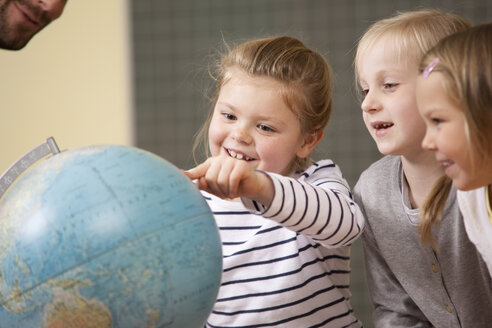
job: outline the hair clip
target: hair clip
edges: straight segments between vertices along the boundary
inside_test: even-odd
[[[423,71],[422,75],[425,77],[426,79],[433,70],[438,63],[439,63],[440,59],[441,58],[437,57],[432,61],[431,61]]]

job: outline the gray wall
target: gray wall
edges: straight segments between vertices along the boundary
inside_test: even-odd
[[[134,51],[135,125],[137,146],[160,155],[181,168],[193,167],[193,158],[191,152],[194,134],[199,129],[210,106],[208,99],[211,80],[207,75],[207,68],[225,42],[234,44],[247,39],[275,35],[290,35],[299,38],[308,46],[317,50],[326,57],[334,72],[334,112],[326,130],[324,141],[318,146],[315,158],[331,158],[340,166],[344,175],[352,187],[363,170],[380,156],[362,122],[359,104],[354,86],[353,62],[354,50],[357,40],[372,22],[398,12],[426,8],[438,8],[460,14],[474,23],[492,22],[492,3],[482,0],[451,1],[397,0],[232,0],[132,0],[133,41]],[[353,295],[352,304],[357,315],[367,327],[372,327],[370,305],[365,282],[361,245],[357,241],[352,250],[352,267],[351,288]]]

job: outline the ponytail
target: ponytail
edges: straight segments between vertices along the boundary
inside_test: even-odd
[[[432,226],[439,224],[443,216],[444,208],[452,186],[452,180],[446,176],[442,176],[437,180],[429,194],[427,196],[421,208],[421,217],[419,223],[418,230],[421,236],[421,239],[424,244],[430,244],[434,249],[438,249],[432,234]]]

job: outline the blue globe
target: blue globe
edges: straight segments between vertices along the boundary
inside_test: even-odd
[[[62,152],[41,161],[15,182],[0,201],[0,326],[9,328],[114,327],[202,327],[214,303],[220,283],[222,260],[220,238],[212,215],[206,203],[197,189],[180,170],[158,156],[136,148],[110,145],[85,147]]]

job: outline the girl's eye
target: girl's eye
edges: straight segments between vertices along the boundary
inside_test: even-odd
[[[399,84],[396,83],[385,83],[384,85],[384,89],[388,90],[393,89]]]
[[[361,89],[361,94],[363,97],[367,96],[367,95],[369,91],[369,89]]]
[[[433,124],[438,125],[439,125],[439,124],[444,122],[445,121],[439,118],[431,118],[431,122],[432,120]]]
[[[268,132],[272,132],[276,131],[272,128],[264,124],[260,124],[259,126],[258,124],[258,128],[263,131]]]
[[[223,113],[223,116],[228,120],[236,120],[236,116],[232,114],[228,113]]]

